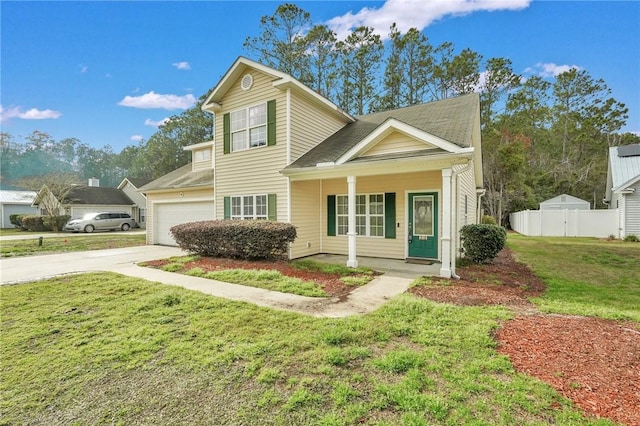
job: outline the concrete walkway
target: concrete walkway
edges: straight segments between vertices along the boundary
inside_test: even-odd
[[[108,271],[174,286],[178,286],[231,300],[246,302],[269,308],[296,312],[319,317],[343,317],[370,312],[377,309],[390,299],[406,291],[413,278],[422,275],[431,275],[426,267],[422,273],[414,270],[397,274],[387,273],[377,277],[366,285],[358,288],[343,298],[315,298],[295,295],[190,276],[137,266],[135,263],[184,255],[183,251],[176,247],[152,246],[139,246],[126,248],[0,259],[0,284],[12,284],[40,280],[61,275],[87,272]],[[401,265],[401,261],[394,261]]]

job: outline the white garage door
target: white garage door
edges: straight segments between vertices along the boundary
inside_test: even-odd
[[[154,232],[154,244],[175,246],[176,242],[169,233],[170,228],[175,225],[190,222],[209,220],[213,220],[214,214],[214,201],[208,201],[204,202],[190,202],[162,204],[154,204],[154,218],[153,222]]]

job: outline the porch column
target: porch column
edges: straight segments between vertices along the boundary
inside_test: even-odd
[[[348,238],[348,254],[347,267],[357,268],[358,262],[356,258],[356,186],[356,176],[347,176],[348,190],[348,230],[347,234]]]
[[[452,179],[452,168],[442,169],[442,200],[441,204],[442,208],[442,213],[441,222],[442,226],[441,241],[441,262],[440,276],[446,278],[451,278],[451,217],[452,213],[451,208],[452,192],[452,187],[451,183]]]

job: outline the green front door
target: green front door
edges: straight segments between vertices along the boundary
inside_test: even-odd
[[[438,193],[408,193],[408,242],[409,248],[408,253],[409,257],[438,259]]]

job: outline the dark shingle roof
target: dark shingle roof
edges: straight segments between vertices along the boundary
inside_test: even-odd
[[[116,188],[83,186],[85,185],[78,185],[73,188],[65,198],[64,203],[74,204],[101,205],[131,205],[135,204],[124,192]]]
[[[172,189],[214,185],[213,184],[213,169],[209,169],[201,171],[195,172],[192,171],[192,164],[188,162],[188,164],[173,171],[137,189],[142,192],[151,190]]]
[[[136,178],[131,178],[127,177],[126,179],[133,185],[137,188],[139,188],[147,184],[152,181],[152,179]]]
[[[478,94],[469,94],[464,96],[426,103],[388,111],[359,116],[356,122],[347,125],[306,153],[287,168],[313,167],[320,163],[336,161],[386,121],[390,119],[397,120],[462,147],[469,147],[471,143],[474,122],[479,105]]]

